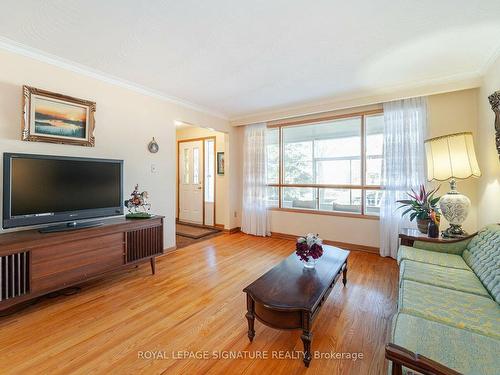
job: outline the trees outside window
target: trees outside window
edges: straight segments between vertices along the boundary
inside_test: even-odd
[[[279,208],[344,213],[359,215],[377,216],[379,212],[381,194],[380,190],[383,146],[383,114],[379,112],[354,115],[336,119],[314,120],[296,125],[282,125],[269,128],[267,135],[267,177],[270,206]]]

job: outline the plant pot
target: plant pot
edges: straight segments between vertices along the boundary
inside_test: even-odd
[[[428,233],[428,230],[429,224],[431,220],[429,219],[417,219],[417,225],[418,229],[421,233],[426,234]]]

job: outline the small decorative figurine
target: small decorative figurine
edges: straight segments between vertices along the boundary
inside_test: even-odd
[[[148,195],[147,191],[139,192],[139,186],[137,183],[134,190],[131,194],[131,198],[123,203],[128,209],[128,214],[126,214],[126,218],[149,218],[153,216],[148,212],[151,208],[151,204],[147,203]]]
[[[430,218],[431,220],[429,224],[428,232],[428,236],[432,238],[437,238],[439,237],[439,233],[440,215],[438,211],[433,209],[430,214]]]

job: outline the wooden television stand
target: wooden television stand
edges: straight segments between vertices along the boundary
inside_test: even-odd
[[[150,261],[153,275],[155,271],[155,257],[163,253],[163,216],[154,216],[149,219],[128,219],[122,217],[103,220],[103,225],[65,232],[41,233],[37,229],[0,234],[0,311],[42,295],[72,286],[122,268]]]

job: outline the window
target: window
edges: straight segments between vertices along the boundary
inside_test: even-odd
[[[189,150],[188,148],[184,148],[183,153],[183,176],[184,184],[189,184],[189,172],[190,174],[189,167],[189,162],[190,164],[189,155]]]
[[[329,120],[315,120],[297,125],[280,125],[268,128],[266,140],[266,152],[268,195],[268,206],[281,208],[358,215],[378,216],[380,207],[380,191],[383,144],[383,114],[379,112],[358,114],[347,117]]]
[[[381,184],[382,156],[383,152],[383,136],[384,122],[382,114],[375,116],[365,116],[365,140],[366,154],[365,185],[375,185],[377,186]]]
[[[200,184],[200,179],[199,172],[200,174],[199,168],[200,160],[199,149],[200,148],[197,147],[193,148],[193,184]]]

